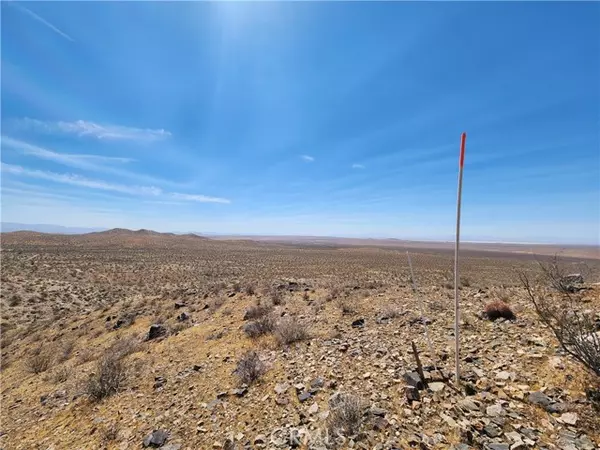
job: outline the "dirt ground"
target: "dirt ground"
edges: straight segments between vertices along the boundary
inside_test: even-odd
[[[244,448],[457,448],[523,449],[528,448],[591,449],[600,447],[600,419],[586,391],[600,388],[599,380],[562,351],[549,329],[540,323],[521,285],[518,274],[539,275],[537,259],[544,260],[555,252],[547,246],[536,256],[509,248],[466,247],[461,262],[461,386],[453,383],[454,359],[453,253],[447,248],[401,243],[391,245],[339,242],[283,242],[207,239],[192,235],[180,236],[145,231],[113,230],[106,232],[67,236],[24,232],[2,234],[1,309],[2,354],[0,447],[4,449],[142,449],[144,439],[158,429],[155,446],[165,449]],[[591,315],[600,313],[600,259],[594,259],[596,249],[562,253],[566,272],[582,274],[586,285],[579,298],[582,307]],[[98,396],[92,388],[107,359],[115,362],[119,380],[114,391]],[[414,394],[406,375],[417,369],[410,341],[418,348],[428,384]],[[517,319],[490,321],[481,314],[487,304],[499,300],[508,304]],[[244,385],[237,362],[250,351],[256,351],[259,376]],[[341,415],[340,399],[355,399],[358,413]],[[250,328],[263,318],[269,318],[269,331],[256,336]],[[414,269],[417,293],[412,290],[407,250]],[[151,324],[160,336],[148,340]]]

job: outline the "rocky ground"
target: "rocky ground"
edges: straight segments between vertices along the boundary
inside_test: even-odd
[[[550,330],[541,325],[518,280],[518,271],[535,272],[535,263],[481,255],[465,257],[461,292],[461,384],[454,383],[454,335],[450,255],[411,250],[419,293],[413,294],[404,251],[366,248],[303,248],[264,244],[138,236],[113,233],[105,246],[101,237],[73,243],[72,238],[3,235],[2,253],[2,348],[0,445],[3,449],[132,448],[194,449],[222,448],[505,449],[594,449],[600,446],[600,414],[593,403],[600,381],[562,351]],[[586,260],[586,283],[579,300],[586,311],[600,312],[599,262]],[[116,361],[117,389],[103,396],[91,387],[105,360]],[[487,303],[497,300],[507,301],[517,320],[489,320],[481,313]],[[241,358],[255,370],[254,376],[242,379]],[[425,379],[420,378],[412,344],[417,348]],[[258,322],[266,326],[265,333],[254,333]]]

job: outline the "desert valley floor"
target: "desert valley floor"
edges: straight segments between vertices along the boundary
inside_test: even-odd
[[[461,385],[453,382],[454,358],[453,254],[450,247],[398,242],[217,239],[142,231],[115,230],[81,235],[50,235],[28,232],[2,233],[1,312],[2,353],[0,449],[15,449],[217,449],[270,448],[449,449],[540,449],[591,450],[600,447],[600,381],[561,349],[550,329],[541,323],[519,279],[523,272],[536,280],[542,262],[559,249],[544,245],[534,257],[529,248],[466,245],[461,264]],[[585,281],[578,295],[579,306],[600,320],[600,257],[597,248],[568,248],[561,252],[566,271],[581,273]],[[490,302],[505,302],[517,318],[491,320],[482,313]],[[419,378],[411,341],[417,347],[426,380]],[[410,252],[418,293],[413,292],[406,252]]]

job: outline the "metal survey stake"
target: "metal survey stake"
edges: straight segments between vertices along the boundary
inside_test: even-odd
[[[454,273],[454,286],[455,308],[455,377],[457,385],[460,381],[460,343],[459,324],[460,320],[459,297],[459,253],[460,231],[461,204],[463,172],[465,150],[466,138],[466,134],[464,131],[461,135],[460,149],[458,182],[457,205],[456,235],[455,250]]]

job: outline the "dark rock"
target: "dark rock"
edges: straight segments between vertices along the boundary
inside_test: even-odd
[[[143,447],[151,447],[158,448],[164,445],[169,437],[169,435],[166,431],[162,430],[155,430],[144,438],[143,443]]]
[[[378,417],[374,420],[373,429],[376,431],[382,431],[385,429],[389,426],[389,422],[383,417]]]
[[[174,305],[175,309],[179,309],[185,307],[186,307],[186,305],[182,303],[176,302]]]
[[[423,383],[418,373],[416,372],[407,372],[403,374],[403,379],[408,385],[413,387],[421,391],[424,387]]]
[[[300,402],[304,402],[309,399],[311,398],[311,394],[309,392],[305,391],[302,392],[298,394],[298,399]]]
[[[165,326],[161,324],[155,324],[151,325],[148,333],[147,340],[152,340],[166,335],[167,334],[167,330]]]
[[[535,391],[535,392],[530,393],[528,397],[529,402],[535,404],[539,406],[545,407],[549,405],[553,402],[550,398],[543,393],[539,391]]]
[[[466,395],[471,396],[478,394],[474,386],[470,383],[464,383],[464,390]]]
[[[156,377],[155,378],[154,389],[158,389],[163,387],[165,385],[167,381],[164,377],[160,376]]]
[[[195,371],[199,371],[202,370],[202,366],[197,364],[195,364],[192,369]]]
[[[420,395],[416,387],[410,386],[406,386],[405,393],[407,400],[411,401],[420,401]]]
[[[492,438],[499,437],[502,433],[502,431],[495,423],[491,422],[489,424],[485,426],[483,430],[486,435]]]
[[[181,314],[177,316],[177,320],[180,322],[183,322],[189,320],[190,316],[186,312],[182,312]]]
[[[217,399],[221,399],[227,396],[229,394],[225,391],[223,391],[218,393],[217,394]]]
[[[419,317],[417,318],[411,319],[408,323],[411,325],[421,324],[422,325],[430,325],[432,322],[432,320],[428,318],[424,317]]]
[[[351,326],[354,328],[363,328],[365,325],[365,320],[363,317],[352,322]]]

